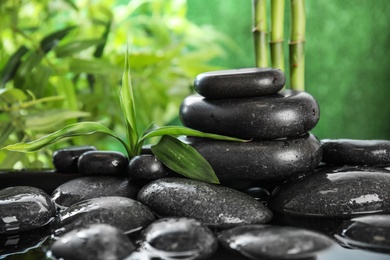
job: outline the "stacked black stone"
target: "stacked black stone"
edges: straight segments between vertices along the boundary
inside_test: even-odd
[[[197,76],[194,83],[194,87],[198,94],[187,97],[183,102],[180,109],[180,119],[185,126],[202,131],[241,138],[252,141],[243,143],[212,140],[200,138],[187,138],[185,139],[207,159],[221,181],[242,180],[284,180],[300,174],[311,171],[319,164],[322,155],[320,141],[308,132],[315,127],[319,119],[319,106],[313,97],[305,92],[286,90],[281,91],[285,83],[285,75],[281,70],[269,68],[248,68],[235,70],[226,70],[203,73]]]

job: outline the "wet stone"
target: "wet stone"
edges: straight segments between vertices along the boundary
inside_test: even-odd
[[[56,241],[54,243],[51,248],[52,255],[53,255],[58,259],[69,259],[97,260],[118,259],[122,259],[129,255],[133,251],[135,250],[135,246],[123,232],[123,231],[111,226],[104,224],[94,224],[82,229],[73,230],[65,234]]]
[[[315,216],[346,218],[367,214],[390,213],[390,171],[381,168],[355,167],[344,167],[340,168],[326,168],[297,180],[288,182],[282,185],[274,191],[267,205],[274,211],[283,214],[298,216],[317,217]]]
[[[218,241],[208,227],[204,226],[197,220],[186,218],[165,218],[156,221],[147,227],[143,232],[141,238],[143,240],[141,247],[149,251],[153,254],[157,255],[163,259],[170,257],[170,259],[176,255],[182,257],[186,256],[186,259],[206,259],[216,252],[218,245]]]
[[[320,252],[329,248],[335,244],[331,239],[324,235],[311,231],[299,228],[278,226],[258,225],[249,225],[232,228],[234,229],[222,231],[218,237],[221,245],[228,249],[232,250],[252,259],[313,259]]]
[[[214,140],[194,137],[183,139],[198,151],[208,161],[215,171],[218,177],[222,181],[237,180],[282,180],[291,178],[302,173],[313,171],[319,164],[322,154],[321,145],[318,139],[312,135],[307,134],[300,137],[266,141],[253,141],[244,143]]]
[[[55,205],[51,200],[50,196],[43,191],[37,188],[24,186],[18,186],[16,187],[11,187],[0,190],[0,234],[6,234],[17,233],[45,226],[53,220],[56,213]]]
[[[208,98],[227,98],[250,97],[261,96],[276,93],[282,89],[285,83],[285,76],[282,70],[270,68],[246,68],[244,69],[222,70],[203,73],[197,76],[194,82],[194,87],[197,93]]]
[[[135,198],[139,190],[139,188],[131,183],[127,178],[123,177],[97,176],[92,176],[88,177],[84,177],[75,179],[67,182],[59,186],[52,194],[52,199],[56,204],[58,206],[62,208],[70,207],[72,205],[84,200],[94,198],[105,196],[117,196],[131,198]]]
[[[129,178],[134,179],[151,180],[155,180],[166,177],[170,176],[170,171],[161,161],[157,159],[154,155],[145,154],[143,155],[136,156],[130,160],[128,168],[128,174]]]
[[[349,220],[345,220],[336,233],[335,236],[344,246],[352,248],[359,248],[372,250],[377,251],[381,251],[390,252],[390,215],[371,215],[367,216],[359,217]]]
[[[260,187],[252,187],[242,191],[245,193],[253,197],[254,198],[259,201],[262,201],[266,202],[270,195],[270,193],[267,189]]]
[[[333,140],[327,139],[322,141],[323,153],[323,162],[328,164],[339,165],[356,165],[379,166],[390,166],[390,140],[361,140],[343,139],[339,139]]]
[[[146,226],[156,219],[150,210],[139,202],[132,199],[122,197],[110,196],[85,200],[73,205],[60,213],[55,222],[53,222],[52,228],[55,232],[57,236],[74,229],[79,228],[86,227],[87,225],[101,223],[111,225],[122,230],[126,233],[130,233]]]
[[[52,160],[53,160],[53,164],[57,172],[66,173],[77,173],[78,171],[77,165],[79,157],[84,153],[90,151],[96,151],[96,148],[92,146],[85,146],[81,147],[74,147],[61,149],[54,152]]]
[[[127,173],[128,160],[126,156],[119,152],[107,151],[92,151],[84,153],[80,157],[78,161],[78,169],[81,174],[88,175],[121,175],[125,176]]]
[[[238,191],[219,185],[214,185],[198,181],[182,178],[167,178],[154,181],[143,187],[140,191],[137,197],[138,200],[149,207],[154,213],[161,217],[182,217],[193,218],[211,227],[223,228],[227,227],[231,227],[244,224],[265,223],[271,220],[272,216],[272,212],[265,206],[248,195]]]
[[[180,117],[181,121],[185,126],[202,131],[206,132],[232,136],[245,139],[274,139],[301,135],[313,129],[319,120],[319,108],[317,103],[313,97],[305,92],[286,90],[276,94],[259,97],[222,99],[207,99],[199,95],[192,95],[184,99],[180,108]]]

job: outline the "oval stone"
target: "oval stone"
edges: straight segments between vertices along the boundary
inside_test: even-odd
[[[361,140],[343,139],[339,139],[333,140],[327,139],[321,141],[323,149],[323,162],[328,164],[339,165],[356,165],[379,166],[386,166],[390,165],[390,141],[386,140]]]
[[[99,176],[84,177],[75,179],[67,182],[59,186],[52,194],[52,199],[56,204],[57,206],[65,208],[84,200],[105,196],[118,196],[122,197],[135,198],[139,190],[139,188],[131,183],[127,178],[121,177]]]
[[[143,232],[141,238],[142,242],[141,247],[157,255],[163,259],[167,258],[171,259],[175,256],[182,258],[186,255],[186,259],[206,259],[216,252],[218,245],[218,241],[208,227],[204,226],[198,221],[194,219],[182,218],[165,218],[156,221],[147,227]]]
[[[285,74],[280,69],[266,68],[245,68],[243,69],[221,70],[217,71],[207,72],[200,74],[195,78],[194,85],[195,91],[201,95],[208,98],[227,98],[250,97],[262,96],[276,93],[282,89],[285,83]]]
[[[52,160],[53,160],[53,164],[57,172],[66,173],[77,173],[78,171],[77,165],[79,157],[84,153],[90,151],[96,151],[96,148],[92,146],[85,146],[81,147],[73,147],[61,149],[54,152]]]
[[[166,177],[170,174],[170,170],[159,160],[153,155],[147,154],[144,154],[133,157],[130,161],[128,167],[128,174],[129,178],[133,179],[150,180],[154,180]]]
[[[319,119],[319,108],[317,103],[312,96],[305,92],[301,92],[289,90],[285,90],[276,94],[259,97],[245,98],[217,99],[207,99],[199,95],[192,95],[184,99],[180,108],[180,117],[181,121],[185,126],[205,132],[220,134],[246,139],[272,139],[302,135],[314,128]]]
[[[248,195],[243,193],[223,186],[210,184],[199,181],[182,178],[164,178],[152,182],[142,188],[137,197],[138,200],[149,207],[154,213],[162,217],[182,217],[193,218],[209,226],[216,227],[230,227],[244,224],[261,223],[265,223],[271,220],[272,216],[272,212],[265,206]]]
[[[151,211],[145,206],[139,202],[132,199],[121,197],[110,196],[106,197],[102,197],[85,200],[73,205],[60,213],[55,222],[53,222],[52,228],[55,230],[57,235],[78,228],[86,227],[87,225],[101,223],[111,225],[122,230],[126,233],[132,232],[146,226],[156,219],[155,218]]]
[[[53,220],[56,213],[55,205],[51,200],[50,196],[38,188],[25,186],[18,186],[16,187],[11,187],[0,190],[0,234],[13,233],[17,233],[34,229],[45,226]]]
[[[127,173],[128,160],[126,156],[119,152],[107,151],[92,151],[84,153],[80,156],[78,162],[78,169],[81,174],[88,175],[121,175],[125,176]]]
[[[123,232],[123,231],[111,226],[104,224],[94,224],[82,229],[73,230],[65,234],[53,243],[51,247],[51,253],[58,259],[71,259],[96,260],[119,259],[123,259],[135,250],[135,246]]]
[[[221,245],[228,249],[238,252],[251,259],[315,259],[315,256],[320,252],[329,248],[335,244],[330,238],[322,234],[300,228],[262,225],[247,225],[233,228],[233,229],[222,231],[218,237]]]
[[[298,216],[311,216],[334,217],[347,218],[358,215],[377,213],[390,213],[390,171],[377,168],[368,168],[346,167],[342,168],[325,169],[294,181],[288,182],[274,191],[269,201],[268,206],[274,211],[283,214]]]
[[[321,160],[322,153],[320,141],[315,136],[306,134],[300,137],[266,141],[253,141],[244,143],[197,138],[187,138],[182,140],[188,143],[198,151],[210,164],[221,181],[236,180],[279,180],[288,179],[296,175],[306,172],[311,172],[314,168],[318,166]]]
[[[336,233],[335,236],[344,246],[352,248],[360,248],[373,250],[390,252],[390,215],[371,215],[367,216],[359,217],[349,220],[345,220]]]

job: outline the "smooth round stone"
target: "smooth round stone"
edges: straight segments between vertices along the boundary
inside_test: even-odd
[[[11,187],[0,190],[0,234],[13,233],[17,233],[45,226],[53,220],[56,213],[55,205],[51,200],[50,196],[38,188],[25,186],[19,186],[15,187]]]
[[[127,175],[127,170],[128,160],[126,156],[119,152],[107,151],[91,151],[89,152],[83,153],[80,157],[78,161],[78,169],[81,174],[88,175]]]
[[[96,148],[92,146],[85,146],[81,147],[74,147],[61,149],[54,152],[52,160],[53,160],[53,164],[57,172],[66,173],[77,173],[78,171],[77,165],[79,157],[84,153],[90,151],[96,151]]]
[[[298,216],[306,216],[317,217],[315,216],[330,217],[349,218],[358,215],[378,213],[390,213],[390,171],[378,168],[371,168],[346,167],[342,168],[325,169],[294,181],[288,182],[274,191],[267,205],[274,211],[283,214]]]
[[[265,206],[248,195],[243,193],[223,186],[210,184],[199,181],[182,178],[164,178],[152,182],[142,188],[138,194],[137,200],[146,205],[157,215],[163,217],[182,217],[193,218],[209,226],[220,228],[229,227],[245,224],[261,223],[265,223],[271,220],[272,216],[272,212]]]
[[[129,178],[133,179],[152,180],[156,180],[161,178],[168,177],[170,173],[169,169],[159,160],[153,155],[144,154],[142,155],[136,156],[130,160],[128,167],[128,174]]]
[[[333,140],[327,139],[321,141],[323,149],[323,162],[328,164],[339,165],[356,165],[379,166],[386,166],[390,165],[390,140],[361,140],[343,139],[339,139]]]
[[[285,83],[285,74],[280,69],[266,68],[243,68],[245,69],[222,70],[203,73],[197,76],[194,82],[195,91],[201,95],[208,98],[227,98],[250,97],[262,96],[276,93],[282,89]]]
[[[85,200],[73,205],[60,213],[55,222],[53,222],[52,228],[54,229],[57,235],[78,228],[86,227],[87,225],[101,223],[111,225],[122,230],[126,233],[130,233],[146,226],[156,219],[155,218],[151,211],[145,206],[139,202],[129,198],[110,196],[108,197],[102,197]]]
[[[139,188],[131,183],[127,178],[123,177],[97,176],[91,177],[84,177],[75,179],[67,182],[63,184],[56,188],[52,194],[52,200],[60,207],[65,208],[84,200],[105,196],[115,196],[126,197],[135,199],[138,192]]]
[[[222,231],[218,237],[221,245],[228,249],[238,252],[243,255],[252,259],[299,259],[314,258],[320,252],[329,248],[335,244],[331,239],[324,235],[311,231],[299,228],[278,226],[256,225],[248,225],[246,226],[241,226],[228,230]]]
[[[204,226],[198,221],[194,219],[184,218],[165,218],[156,221],[147,227],[143,232],[141,238],[144,242],[140,246],[164,259],[168,257],[171,259],[176,255],[178,257],[188,257],[185,259],[206,259],[216,252],[218,245],[218,241],[208,227]]]
[[[244,143],[206,139],[204,138],[187,138],[182,140],[188,143],[198,151],[210,164],[221,181],[238,180],[280,180],[287,179],[305,172],[310,172],[319,165],[321,159],[322,153],[320,141],[313,135],[306,134],[300,137],[266,141],[253,141]]]
[[[134,245],[122,231],[114,227],[104,224],[94,224],[82,229],[73,230],[65,234],[56,241],[54,243],[51,247],[51,252],[57,259],[88,260],[94,260],[123,259],[136,249]]]
[[[312,96],[305,92],[301,92],[289,90],[285,90],[276,94],[259,97],[245,98],[217,99],[207,99],[198,95],[192,95],[184,99],[180,108],[180,117],[181,121],[185,126],[202,131],[246,139],[274,139],[301,135],[313,129],[319,120],[319,108],[317,103]]]
[[[355,248],[359,248],[382,251],[390,252],[390,215],[369,215],[371,216],[366,216],[354,218],[350,220],[346,220],[341,226],[336,233],[335,236],[342,244],[348,247]]]
[[[252,187],[242,191],[245,193],[249,195],[259,201],[263,201],[266,202],[270,195],[270,193],[267,189],[260,187]]]

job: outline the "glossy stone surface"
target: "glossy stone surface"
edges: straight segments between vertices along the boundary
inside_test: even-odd
[[[218,71],[206,72],[198,75],[194,82],[195,91],[201,95],[208,98],[228,98],[249,97],[264,96],[262,95],[274,94],[283,88],[285,81],[285,76],[282,70],[270,68],[245,68],[243,69],[222,70]]]
[[[200,138],[189,138],[183,139],[199,151],[210,164],[221,181],[234,180],[273,180],[288,179],[300,173],[312,171],[320,162],[322,154],[320,142],[314,135],[305,135],[301,137],[266,141],[253,141],[245,143],[223,141]]]
[[[77,173],[78,171],[77,165],[79,157],[84,153],[88,151],[96,151],[96,148],[92,146],[85,146],[81,147],[74,147],[61,149],[54,152],[52,160],[53,160],[53,164],[57,172],[66,173]]]
[[[16,187],[11,187],[0,190],[0,234],[13,233],[17,233],[45,226],[53,220],[56,213],[55,205],[51,200],[50,196],[43,191],[37,188],[25,186],[18,186]]]
[[[141,247],[160,256],[163,260],[168,256],[172,258],[175,254],[182,257],[187,254],[189,259],[205,259],[214,254],[218,246],[218,241],[210,229],[203,225],[198,221],[194,219],[184,218],[165,218],[156,221],[147,227],[143,232],[141,238],[142,242]]]
[[[65,208],[84,200],[94,198],[105,196],[118,196],[122,197],[135,198],[139,190],[139,188],[130,182],[129,182],[128,178],[122,177],[97,176],[85,177],[75,179],[65,183],[59,186],[52,194],[52,199],[56,204],[58,206]]]
[[[379,166],[386,166],[390,165],[390,140],[364,140],[342,139],[337,139],[333,140],[327,139],[321,141],[323,149],[323,162],[330,164],[339,165],[356,165]]]
[[[272,212],[262,204],[246,194],[229,188],[218,185],[214,185],[198,181],[182,178],[164,178],[152,182],[142,188],[137,197],[140,202],[148,206],[157,215],[163,217],[182,217],[193,218],[209,226],[216,227],[230,227],[244,224],[261,223],[267,223],[272,217]]]
[[[252,259],[306,259],[304,258],[314,259],[319,252],[329,248],[335,244],[331,239],[324,235],[311,231],[303,229],[290,227],[259,225],[249,225],[237,227],[229,230],[222,231],[218,237],[219,240],[224,247],[240,253]]]
[[[56,241],[54,243],[51,247],[52,254],[58,259],[102,260],[113,259],[122,259],[130,254],[135,248],[134,244],[129,239],[121,230],[105,224],[94,224],[82,229],[73,230],[65,234]]]
[[[99,223],[108,224],[120,229],[127,233],[134,231],[146,226],[156,219],[150,210],[139,202],[132,199],[121,197],[110,196],[108,197],[103,197],[86,200],[73,205],[60,213],[55,222],[53,222],[52,229],[55,230],[57,235],[64,233],[77,228],[81,228],[91,224],[95,224]]]
[[[346,167],[342,168],[327,168],[297,180],[286,183],[274,191],[269,201],[268,206],[274,211],[284,214],[299,216],[317,216],[346,218],[364,214],[381,213],[390,213],[390,171],[378,168],[371,168]]]
[[[192,95],[186,98],[182,103],[180,109],[180,119],[185,126],[202,131],[248,139],[273,139],[301,135],[311,130],[317,123],[319,119],[319,108],[317,103],[312,96],[305,92],[301,92],[289,90],[285,90],[276,94],[259,97],[226,99],[207,99],[198,95]]]
[[[166,177],[170,174],[170,170],[159,160],[153,155],[144,154],[142,155],[136,156],[130,160],[128,167],[128,174],[129,178],[134,179],[155,180]]]
[[[119,152],[107,151],[92,151],[84,153],[80,157],[78,161],[78,169],[81,174],[88,175],[121,175],[125,176],[127,173],[128,160],[126,156]]]
[[[340,227],[335,236],[342,244],[348,247],[355,248],[362,248],[366,249],[390,252],[390,215],[369,215],[371,216],[366,216],[354,218],[350,220],[345,220],[343,224]]]

